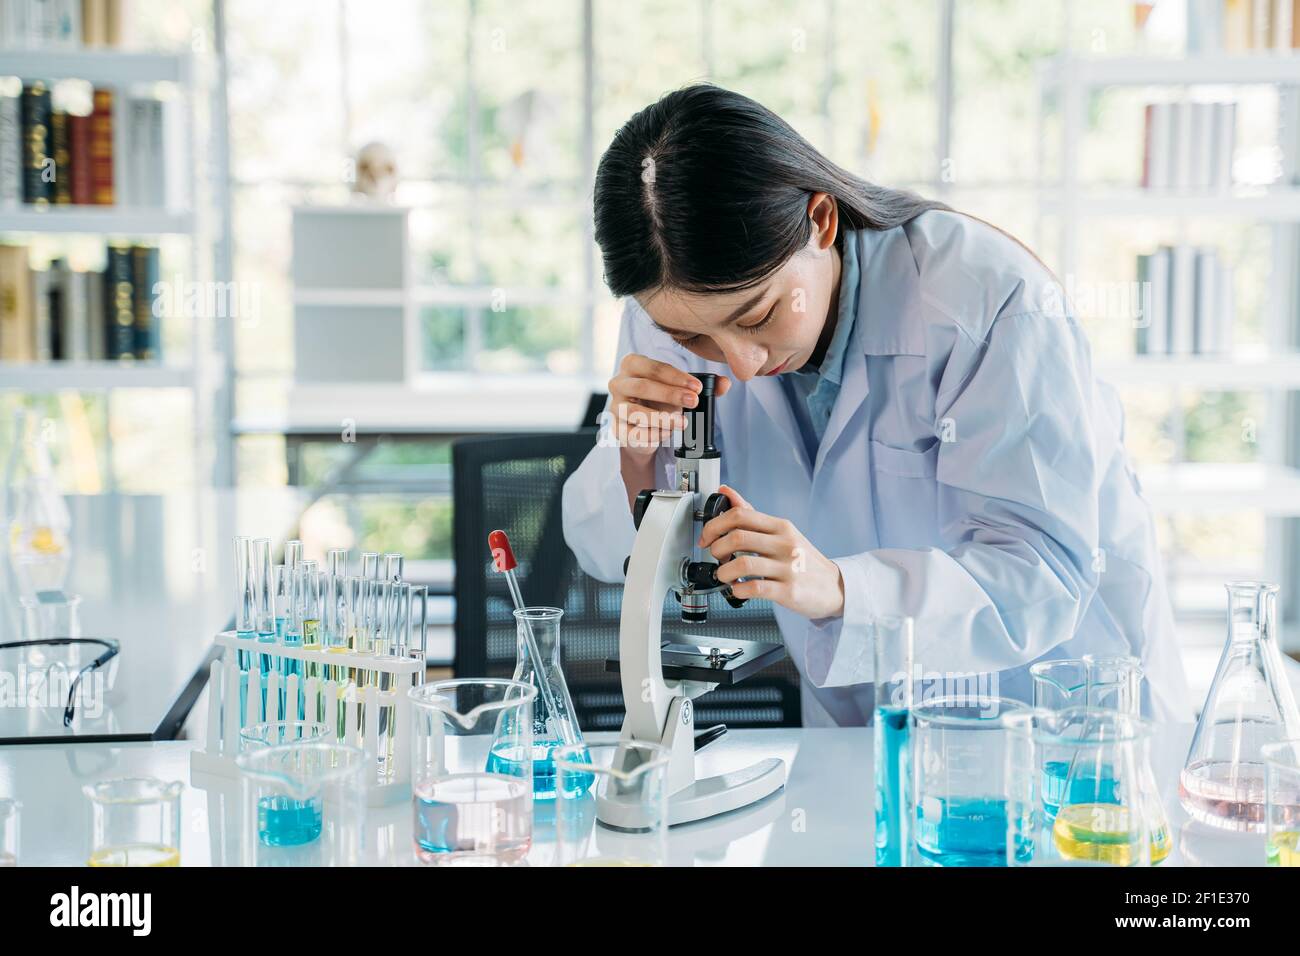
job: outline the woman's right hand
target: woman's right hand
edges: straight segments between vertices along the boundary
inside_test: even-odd
[[[673,430],[682,430],[685,425],[683,409],[696,407],[701,383],[693,375],[667,364],[639,354],[628,354],[623,359],[616,374],[609,383],[612,432],[625,456],[639,463],[653,457],[657,448],[670,442]],[[724,395],[731,382],[724,376],[717,376],[716,395]]]

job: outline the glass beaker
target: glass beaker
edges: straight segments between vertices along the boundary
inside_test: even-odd
[[[580,744],[556,748],[554,756],[557,777],[556,824],[558,865],[588,867],[662,866],[667,864],[668,799],[667,774],[670,753],[660,744],[636,741],[616,741],[605,743]],[[630,827],[595,822],[597,801],[601,804],[601,820],[626,821]]]
[[[1111,710],[1084,706],[1055,711],[1040,709],[1013,715],[1008,720],[1007,776],[1009,785],[1006,852],[1009,865],[1149,865],[1167,858],[1172,846],[1151,775],[1149,751],[1150,725],[1139,717]]]
[[[1006,776],[1007,716],[1027,710],[1027,705],[1013,700],[975,695],[939,697],[912,710],[911,749],[915,803],[913,842],[919,863],[940,866],[1004,866],[1006,861],[1007,801],[1008,786]]]
[[[31,595],[20,596],[19,601],[22,612],[22,640],[49,642],[59,638],[78,638],[82,636],[80,613],[82,598],[78,595],[68,595],[61,591],[44,591]],[[38,645],[26,648],[25,661],[29,666],[37,668],[60,662],[70,666],[78,657],[76,650],[54,645]]]
[[[1300,739],[1290,739],[1266,745],[1262,748],[1266,777],[1266,825],[1267,829],[1266,864],[1271,866],[1288,867],[1300,867]]]
[[[510,864],[523,860],[531,847],[533,822],[531,761],[525,758],[533,752],[533,706],[538,691],[531,685],[512,680],[464,679],[432,682],[408,690],[412,706],[412,776],[415,854],[425,863],[485,865]]]
[[[366,760],[362,750],[322,739],[273,745],[244,751],[236,760],[241,780],[243,815],[242,857],[245,866],[351,866],[360,863],[364,833]]]
[[[319,740],[333,740],[334,736],[331,728],[322,723],[302,720],[282,720],[257,724],[244,727],[240,730],[239,745],[241,753],[270,746]]]
[[[1137,657],[1123,656],[1102,657],[1086,655],[1078,659],[1061,659],[1036,663],[1030,669],[1033,686],[1033,706],[1053,710],[1062,710],[1077,706],[1112,709],[1140,717],[1140,691],[1142,676],[1141,662]]]
[[[910,810],[907,787],[910,782],[909,737],[910,710],[913,704],[913,619],[890,617],[875,621],[872,626],[873,637],[875,704],[874,721],[875,833],[875,861],[877,866],[901,866],[907,863],[910,834]]]
[[[1179,783],[1180,800],[1191,818],[1209,825],[1230,830],[1262,832],[1265,828],[1265,776],[1262,749],[1266,744],[1300,736],[1300,719],[1276,642],[1277,585],[1243,582],[1228,584],[1228,632],[1225,647],[1200,716]]]
[[[545,607],[528,607],[514,610],[517,629],[517,658],[513,679],[533,686],[539,691],[533,710],[533,734],[532,769],[535,799],[550,799],[557,795],[553,751],[558,747],[582,744],[583,740],[574,712],[573,704],[561,667],[560,625],[563,614],[562,609]],[[530,635],[540,659],[536,663],[530,650]],[[495,751],[492,759],[499,759]]]
[[[91,833],[92,842],[88,865],[92,867],[172,867],[180,865],[180,796],[184,785],[179,782],[167,782],[151,778],[125,778],[84,786],[83,792],[90,802],[92,820]]]
[[[0,799],[0,868],[17,866],[19,857],[19,831],[21,811],[21,803],[13,799]]]

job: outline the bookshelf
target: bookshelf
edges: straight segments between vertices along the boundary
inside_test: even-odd
[[[166,160],[179,171],[180,202],[171,194],[158,206],[53,205],[46,207],[19,205],[0,208],[0,242],[20,242],[32,236],[97,235],[106,243],[125,240],[155,244],[166,236],[187,247],[185,281],[219,280],[214,224],[220,213],[199,208],[197,198],[221,193],[219,189],[201,190],[196,170],[205,156],[207,165],[224,170],[225,140],[216,124],[224,98],[209,76],[221,75],[215,54],[144,52],[113,48],[86,49],[0,49],[0,77],[17,77],[24,82],[77,80],[114,92],[114,187],[119,197],[130,173],[124,139],[123,105],[130,90],[173,84],[181,135],[164,141]],[[189,391],[197,486],[209,483],[214,469],[205,443],[209,432],[218,437],[210,422],[213,401],[225,372],[211,345],[212,332],[198,316],[167,317],[166,321],[188,323],[189,350],[164,355],[161,362],[104,360],[29,362],[0,362],[0,391],[109,393],[119,390],[180,390]],[[206,116],[208,127],[201,132],[199,125]]]
[[[1078,162],[1087,127],[1090,96],[1108,87],[1149,87],[1187,96],[1192,87],[1273,86],[1287,96],[1300,86],[1300,53],[1263,51],[1257,53],[1098,57],[1066,53],[1042,64],[1038,71],[1040,129],[1050,109],[1059,110],[1060,178],[1047,177],[1040,152],[1039,226],[1050,216],[1058,228],[1060,275],[1078,276],[1081,233],[1106,219],[1159,218],[1176,225],[1198,218],[1260,223],[1271,229],[1271,274],[1263,307],[1266,347],[1252,351],[1238,349],[1227,355],[1167,355],[1093,356],[1098,377],[1116,386],[1166,389],[1172,392],[1241,391],[1266,392],[1268,429],[1262,434],[1259,461],[1246,464],[1217,464],[1181,461],[1138,469],[1147,500],[1158,513],[1224,514],[1250,512],[1266,517],[1265,575],[1286,583],[1289,568],[1286,519],[1300,517],[1300,469],[1288,464],[1287,433],[1292,427],[1288,393],[1300,392],[1300,355],[1293,344],[1296,302],[1291,282],[1300,220],[1300,188],[1282,182],[1270,187],[1231,186],[1220,190],[1120,188],[1091,187],[1083,183]]]

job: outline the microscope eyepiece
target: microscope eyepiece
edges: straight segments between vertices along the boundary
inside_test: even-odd
[[[675,453],[676,457],[700,459],[720,457],[714,443],[714,423],[716,375],[711,373],[693,373],[694,377],[701,382],[702,387],[698,397],[698,404],[693,408],[683,408],[686,419],[686,427],[682,433],[682,443]]]

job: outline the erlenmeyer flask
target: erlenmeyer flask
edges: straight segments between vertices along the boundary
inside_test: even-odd
[[[560,608],[526,607],[514,611],[517,627],[517,659],[513,679],[537,688],[537,695],[533,709],[533,768],[534,798],[549,799],[556,797],[556,771],[552,752],[559,747],[582,744],[583,740],[574,712],[572,700],[561,668],[560,627],[563,612]],[[495,748],[489,759],[488,772],[499,770],[492,763],[501,759]],[[539,659],[535,661],[529,649],[530,639],[537,650]]]
[[[5,518],[10,554],[20,592],[29,596],[41,591],[58,591],[64,585],[70,561],[69,535],[71,522],[67,505],[59,490],[50,458],[47,440],[37,415],[29,410],[16,416],[15,447],[6,469],[6,510]]]
[[[1229,604],[1227,641],[1194,734],[1186,762],[1180,777],[1180,800],[1192,819],[1227,830],[1262,832],[1265,826],[1266,789],[1265,764],[1261,749],[1264,745],[1300,735],[1300,719],[1276,643],[1277,585],[1249,582],[1227,584]]]

